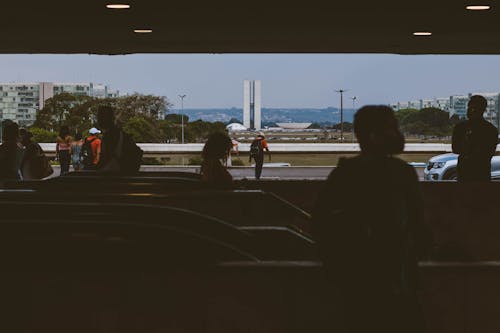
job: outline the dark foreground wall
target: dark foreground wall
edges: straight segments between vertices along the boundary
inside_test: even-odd
[[[423,195],[426,222],[432,229],[436,243],[440,249],[440,256],[445,260],[500,260],[500,182],[463,184],[455,182],[420,182]],[[260,188],[277,194],[307,211],[311,211],[323,181],[262,181],[258,182],[242,181],[237,185],[250,189]]]
[[[298,263],[235,264],[208,271],[194,271],[178,270],[159,272],[152,271],[104,272],[2,272],[0,282],[2,318],[0,328],[1,332],[107,332],[212,332],[223,333],[246,332],[272,333],[305,332],[343,332],[339,302],[324,279],[318,263]],[[420,296],[430,333],[500,332],[500,318],[498,314],[500,307],[500,267],[493,264],[422,264],[424,288]]]

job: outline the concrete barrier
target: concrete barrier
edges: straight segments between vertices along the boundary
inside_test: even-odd
[[[270,150],[274,153],[354,153],[360,151],[359,145],[350,143],[337,144],[325,143],[274,143],[270,142]],[[140,143],[138,145],[148,154],[170,154],[201,153],[204,144],[200,143],[178,144],[141,143]],[[409,143],[405,145],[405,152],[418,153],[440,153],[451,152],[451,145],[438,143],[420,144]],[[55,153],[55,143],[40,143],[41,147],[48,153]],[[248,152],[250,148],[250,144],[246,143],[241,143],[238,150],[242,153]]]

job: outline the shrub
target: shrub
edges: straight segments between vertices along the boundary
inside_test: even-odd
[[[28,129],[33,135],[33,141],[38,142],[44,143],[48,143],[55,142],[58,135],[58,133],[56,132],[52,132],[41,128],[33,127],[32,127]]]
[[[239,158],[235,158],[231,160],[232,164],[232,166],[243,166],[245,165],[243,161]]]
[[[201,157],[191,157],[190,159],[189,157],[188,165],[201,165],[203,160],[202,159]]]
[[[142,160],[142,164],[145,165],[162,165],[164,164],[162,160],[158,158],[152,157],[143,157]]]

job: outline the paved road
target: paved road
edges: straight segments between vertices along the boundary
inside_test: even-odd
[[[334,167],[264,167],[261,179],[307,179],[325,179]],[[193,166],[180,167],[164,166],[145,166],[141,167],[141,171],[174,171],[199,172],[199,167]],[[229,169],[234,179],[241,179],[245,178],[252,179],[254,178],[254,168],[248,167],[234,167]],[[416,170],[420,180],[423,180],[423,168],[417,166]],[[54,172],[53,176],[58,176],[60,171],[59,166],[54,166]]]

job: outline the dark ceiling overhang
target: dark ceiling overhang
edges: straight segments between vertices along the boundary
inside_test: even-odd
[[[385,53],[408,54],[500,54],[500,18],[495,7],[486,12],[472,12],[465,10],[467,2],[448,0],[397,1],[393,0],[370,0],[330,1],[323,0],[295,1],[256,0],[252,1],[170,1],[162,0],[118,1],[132,5],[128,10],[108,10],[105,5],[116,1],[97,1],[25,0],[21,1],[6,1],[2,7],[0,53],[80,53],[103,54],[152,53]],[[416,37],[411,33],[422,30],[433,32],[431,37]],[[133,28],[152,28],[153,34],[135,34]]]

